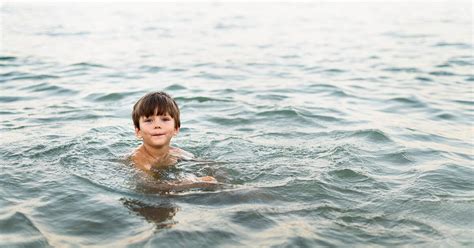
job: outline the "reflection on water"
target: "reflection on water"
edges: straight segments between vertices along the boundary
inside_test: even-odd
[[[167,202],[161,202],[157,205],[153,205],[147,204],[138,200],[125,198],[121,198],[120,200],[125,207],[135,214],[141,216],[151,223],[155,224],[158,229],[169,228],[176,224],[177,222],[173,220],[173,218],[179,210],[179,207],[171,203]]]

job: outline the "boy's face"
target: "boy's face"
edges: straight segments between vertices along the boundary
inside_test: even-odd
[[[164,115],[155,115],[147,117],[141,116],[139,120],[139,128],[135,129],[136,136],[143,139],[144,144],[157,148],[165,146],[169,146],[171,138],[179,132],[179,128],[175,128],[175,120],[168,114]]]

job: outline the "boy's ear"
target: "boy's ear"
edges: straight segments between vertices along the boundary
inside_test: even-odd
[[[135,128],[135,136],[140,139],[142,138],[140,133],[140,129],[139,128]]]
[[[180,129],[179,127],[175,129],[175,131],[174,136],[175,136],[179,133]]]

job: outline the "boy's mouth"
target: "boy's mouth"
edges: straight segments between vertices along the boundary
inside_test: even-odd
[[[162,136],[166,134],[164,134],[152,134],[152,136]]]

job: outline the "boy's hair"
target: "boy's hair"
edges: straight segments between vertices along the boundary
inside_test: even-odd
[[[175,121],[175,129],[180,128],[180,113],[178,105],[172,97],[166,93],[161,91],[146,94],[135,103],[133,108],[132,117],[134,124],[135,128],[140,129],[139,122],[140,117],[144,116],[147,117],[154,115],[162,115],[169,114]]]

